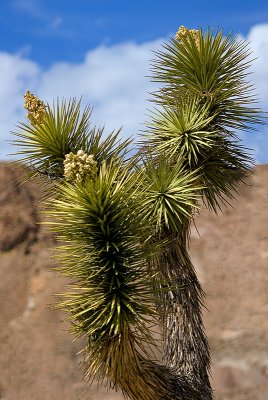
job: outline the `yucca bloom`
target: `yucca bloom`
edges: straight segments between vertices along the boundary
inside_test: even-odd
[[[86,177],[92,179],[95,175],[97,171],[97,163],[94,159],[93,154],[89,155],[81,149],[77,151],[77,155],[71,152],[65,156],[64,165],[64,176],[67,181],[72,181],[83,182]]]
[[[46,106],[44,102],[40,100],[37,96],[34,96],[28,89],[24,95],[25,102],[24,107],[28,112],[27,116],[32,125],[36,125],[41,124],[43,120],[44,116],[46,112]]]
[[[195,41],[195,42],[198,47],[199,39],[199,30],[193,29],[189,29],[182,25],[178,30],[176,33],[175,37],[177,41],[189,40],[189,37],[192,36]]]

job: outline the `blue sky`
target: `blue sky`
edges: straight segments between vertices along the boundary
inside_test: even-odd
[[[268,8],[267,1],[199,1],[168,1],[98,0],[94,1],[90,0],[0,0],[0,25],[1,49],[11,52],[22,52],[45,67],[57,61],[82,61],[85,54],[88,50],[103,44],[110,45],[130,41],[141,43],[152,41],[160,37],[166,37],[174,33],[180,25],[202,27],[212,26],[224,28],[225,32],[235,31],[246,35],[252,25],[268,22]]]
[[[149,62],[152,57],[152,50],[158,49],[162,42],[174,34],[181,24],[192,28],[213,26],[223,28],[225,33],[233,32],[250,41],[253,53],[258,59],[253,68],[253,79],[263,107],[268,111],[268,8],[267,1],[244,2],[239,0],[233,1],[193,1],[185,2],[175,1],[83,0],[6,0],[0,0],[0,138],[1,142],[0,159],[6,159],[6,154],[12,151],[5,140],[10,138],[9,131],[24,117],[21,96],[26,89],[30,89],[45,100],[50,101],[57,96],[83,96],[84,100],[94,106],[94,123],[105,124],[108,130],[116,129],[123,125],[123,134],[135,136],[142,127],[146,117],[148,92],[156,87],[144,76],[148,74]],[[244,144],[253,148],[257,162],[268,162],[268,128],[261,128],[260,132],[243,134]]]

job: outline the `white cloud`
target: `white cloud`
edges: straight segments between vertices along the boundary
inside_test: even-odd
[[[125,135],[136,135],[139,129],[139,124],[143,122],[145,117],[146,99],[148,96],[148,92],[153,90],[153,86],[145,75],[149,75],[149,61],[152,56],[151,50],[154,50],[160,46],[160,40],[140,45],[132,43],[127,43],[118,45],[111,47],[101,46],[87,53],[84,62],[80,64],[58,63],[43,74],[40,84],[40,96],[49,101],[59,95],[66,97],[73,96],[78,98],[82,95],[84,101],[88,102],[94,107],[93,118],[98,124],[105,124],[108,130],[117,129],[123,125],[124,129]]]
[[[111,46],[101,46],[87,53],[83,62],[79,63],[56,63],[46,70],[42,70],[40,66],[20,55],[13,55],[0,52],[0,139],[9,138],[9,132],[24,113],[22,106],[22,96],[26,89],[31,90],[44,100],[49,101],[58,96],[67,98],[74,96],[78,98],[82,95],[84,103],[89,103],[94,107],[93,116],[94,123],[98,125],[106,125],[107,131],[123,127],[123,132],[125,136],[135,135],[142,129],[142,125],[146,118],[146,108],[152,107],[147,101],[149,94],[155,87],[145,75],[149,75],[149,60],[153,57],[152,50],[158,49],[162,40],[158,39],[144,44],[127,43]],[[268,110],[268,25],[255,25],[248,34],[248,39],[254,52],[253,56],[258,58],[254,63],[252,80],[256,83],[257,91],[260,95],[263,107]],[[259,161],[267,161],[268,145],[267,135],[263,132],[246,137],[246,143],[256,150],[256,155]],[[4,159],[4,155],[11,152],[12,148],[4,142],[0,149],[0,158]],[[258,156],[258,147],[260,152]]]
[[[251,82],[255,85],[257,96],[260,102],[259,105],[265,112],[268,112],[268,24],[258,24],[251,28],[246,39],[249,41],[249,46],[252,51],[252,55],[251,56],[254,60],[251,68],[252,72]],[[258,132],[253,132],[244,134],[246,145],[254,150],[255,157],[257,162],[268,162],[268,127],[266,123],[266,126],[262,128],[258,128]]]
[[[46,70],[42,70],[38,65],[18,55],[5,54],[0,52],[0,70],[2,81],[0,79],[0,104],[1,108],[0,121],[1,139],[6,138],[13,125],[22,118],[23,111],[22,104],[22,96],[27,88],[41,98],[49,102],[58,96],[67,98],[72,97],[83,98],[83,102],[91,104],[94,108],[93,113],[93,123],[101,126],[105,124],[107,131],[124,127],[122,134],[126,136],[136,135],[141,128],[141,124],[145,121],[148,93],[153,90],[153,84],[144,76],[149,74],[149,61],[152,57],[152,50],[160,48],[161,39],[140,45],[133,43],[125,43],[111,47],[101,46],[87,53],[83,62],[78,64],[70,63],[56,63]],[[9,145],[4,143],[0,150],[0,159],[10,152]]]
[[[11,146],[7,143],[7,139],[11,139],[9,133],[14,127],[19,119],[21,119],[23,115],[22,101],[21,97],[26,87],[30,86],[35,88],[38,81],[38,78],[41,73],[40,68],[35,63],[23,58],[18,55],[11,55],[0,51],[0,138],[1,142],[0,151],[0,158],[4,158],[6,154],[11,152],[12,150]]]
[[[252,58],[256,58],[255,59],[252,66],[253,73],[252,80],[256,86],[257,92],[262,104],[268,109],[268,24],[261,24],[253,27],[249,32],[247,39],[250,43],[250,47],[252,50]]]

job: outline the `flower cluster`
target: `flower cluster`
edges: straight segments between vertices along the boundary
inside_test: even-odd
[[[82,150],[78,150],[76,155],[71,152],[65,156],[64,165],[64,175],[67,181],[72,181],[83,182],[86,177],[88,177],[91,179],[96,175],[97,171],[97,163],[94,159],[94,155],[89,155]]]
[[[182,25],[178,30],[176,33],[176,37],[175,35],[176,40],[180,41],[187,40],[191,34],[194,39],[196,44],[198,47],[199,41],[199,30],[193,29],[189,29],[185,27]]]
[[[27,90],[25,94],[24,95],[25,102],[24,107],[28,112],[27,116],[32,125],[37,125],[42,123],[44,116],[46,112],[46,106],[43,101],[42,101],[28,91]]]

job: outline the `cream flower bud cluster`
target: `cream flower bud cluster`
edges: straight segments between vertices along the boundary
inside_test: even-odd
[[[71,152],[65,156],[64,165],[64,175],[67,181],[72,181],[83,182],[86,177],[88,177],[92,179],[97,172],[97,163],[94,159],[94,155],[89,155],[82,150],[78,150],[76,155]]]
[[[28,112],[27,116],[29,120],[33,125],[37,125],[42,123],[44,115],[45,115],[46,111],[46,107],[43,101],[42,101],[37,97],[28,91],[24,94],[24,96],[25,102],[24,107]]]
[[[191,34],[194,39],[197,46],[199,45],[199,30],[193,29],[189,29],[185,27],[182,25],[177,31],[175,36],[176,40],[180,41],[187,40]]]

